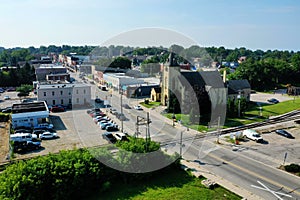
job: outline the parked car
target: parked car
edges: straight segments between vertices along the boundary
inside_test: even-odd
[[[275,104],[279,103],[279,101],[277,99],[273,98],[266,100],[270,103]]]
[[[41,141],[39,140],[33,139],[32,141],[28,141],[26,142],[27,148],[27,149],[32,150],[33,149],[37,149],[41,148]]]
[[[248,139],[258,142],[263,142],[263,139],[261,135],[254,130],[252,129],[247,129],[243,131],[243,135],[247,137]]]
[[[16,88],[14,87],[10,87],[5,91],[9,92],[16,91]]]
[[[101,128],[104,124],[113,123],[113,120],[109,119],[103,119],[105,120],[101,120],[97,123]]]
[[[2,88],[0,88],[0,93],[4,93],[6,91]]]
[[[131,109],[131,107],[127,104],[123,104],[123,107],[126,109]]]
[[[111,126],[116,125],[114,123],[110,122],[105,122],[107,123],[102,123],[100,126],[102,130],[105,130],[107,126]]]
[[[290,134],[290,133],[285,130],[281,129],[277,129],[276,131],[275,129],[275,133],[282,136],[292,139],[296,138]]]
[[[110,120],[110,118],[106,116],[98,116],[94,118],[93,117],[93,121],[96,123],[100,122],[98,121],[106,120]]]
[[[5,100],[9,100],[10,98],[10,96],[6,95],[6,97],[5,95],[3,99]]]
[[[62,106],[52,106],[50,109],[51,112],[64,112],[65,110],[66,109]]]
[[[18,142],[14,142],[13,148],[14,146],[14,151],[27,151],[39,149],[41,148],[41,141],[37,140],[31,140],[33,141]]]
[[[110,108],[110,114],[111,112],[114,116],[117,112],[117,110],[115,108]]]
[[[120,130],[119,129],[117,125],[110,125],[106,126],[105,130],[109,132],[116,131]]]
[[[136,105],[135,107],[134,105],[134,109],[139,110],[143,110],[143,109],[140,105]]]
[[[99,98],[96,98],[95,101],[97,103],[103,103],[104,101]]]
[[[87,110],[87,114],[89,114],[94,112],[98,112],[102,111],[98,108],[95,108]]]
[[[54,127],[53,124],[47,123],[40,123],[42,124],[37,124],[39,125],[35,126],[35,128],[48,129],[52,129]]]
[[[40,139],[51,139],[58,138],[57,133],[53,132],[46,131],[46,132],[41,133],[39,136]]]
[[[120,141],[128,141],[128,140],[127,136],[123,133],[119,132],[115,133],[114,134],[115,138]]]
[[[12,111],[12,107],[7,107],[0,112],[4,113],[11,113]]]
[[[31,141],[34,137],[36,140],[37,136],[34,134],[28,133],[14,133],[16,134],[11,134],[10,136],[10,140],[16,142],[22,142]]]
[[[112,133],[108,132],[104,132],[102,135],[102,137],[111,143],[114,143],[112,144],[116,143],[117,139],[114,137]]]
[[[31,129],[21,128],[16,128],[18,129],[14,129],[14,133],[16,134],[17,133],[32,133]]]
[[[49,131],[45,129],[35,129],[31,132],[36,135],[37,135],[38,139],[39,137],[39,135],[43,133]]]

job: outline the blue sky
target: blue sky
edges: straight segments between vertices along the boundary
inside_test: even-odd
[[[180,33],[201,46],[223,46],[227,48],[245,47],[253,50],[257,49],[268,50],[266,49],[292,50],[296,51],[300,50],[300,39],[299,35],[300,29],[298,19],[300,19],[300,1],[294,0],[281,1],[273,0],[197,0],[114,0],[110,1],[97,0],[1,0],[0,15],[0,46],[9,47],[19,47],[58,45],[66,44],[71,45],[100,45],[117,35],[137,29],[154,27]],[[160,41],[162,46],[168,46],[167,42]],[[170,43],[176,43],[176,38]]]

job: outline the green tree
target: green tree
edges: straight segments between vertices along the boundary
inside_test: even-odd
[[[119,57],[115,58],[110,64],[109,67],[123,69],[130,69],[131,67],[131,62],[128,58],[124,57]]]

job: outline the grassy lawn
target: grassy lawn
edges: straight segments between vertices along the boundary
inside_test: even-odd
[[[227,118],[224,127],[225,128],[244,125],[244,124],[248,124],[256,122],[260,122],[265,120],[272,116],[275,116],[283,114],[296,110],[300,109],[300,99],[296,98],[294,102],[294,100],[284,101],[286,102],[281,102],[277,104],[261,104],[262,110],[262,116],[258,116],[260,115],[259,106],[256,104],[252,103],[249,107],[248,111],[246,111],[244,116],[241,118]]]
[[[201,132],[204,132],[210,130],[207,128],[208,124],[207,122],[206,122],[202,124],[200,123],[199,125],[191,124],[189,122],[189,115],[187,114],[175,114],[177,120],[176,124],[178,124],[178,120],[181,120],[181,123],[182,125],[192,129],[197,130]],[[164,115],[164,116],[170,119],[172,119],[173,115],[173,113],[167,113],[165,114]]]
[[[156,107],[160,105],[160,102],[150,102],[147,104],[146,104],[144,102],[140,103],[140,104],[147,108],[149,108]]]
[[[89,200],[106,199],[113,199],[150,200],[161,200],[159,199],[167,200],[192,199],[190,200],[199,199],[229,199],[231,200],[240,199],[242,198],[221,187],[218,187],[212,190],[207,188],[201,184],[201,179],[194,177],[190,175],[186,172],[182,170],[178,169],[171,169],[164,173],[157,174],[146,180],[142,181],[137,181],[133,183],[125,184],[120,180],[119,182],[111,184],[111,188],[104,192],[93,195]]]
[[[272,116],[276,116],[279,115],[296,110],[300,109],[300,98],[296,98],[294,102],[294,100],[284,101],[286,102],[281,102],[277,104],[261,104],[262,110],[262,116],[260,116],[260,111],[259,107],[256,103],[252,103],[249,105],[249,109],[245,113],[243,117],[239,118],[228,118],[227,116],[224,126],[220,128],[226,128],[239,126],[252,123],[264,121],[265,120]],[[197,130],[202,132],[205,131],[209,131],[213,129],[207,129],[207,122],[203,122],[203,124],[197,125],[190,125],[189,122],[189,115],[179,114],[175,114],[177,120],[179,120],[180,119],[183,125],[192,129]],[[170,119],[172,119],[173,114],[171,113],[166,113],[168,114],[164,114],[164,116]]]

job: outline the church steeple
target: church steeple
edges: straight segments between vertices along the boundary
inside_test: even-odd
[[[166,65],[169,66],[179,66],[179,65],[176,60],[175,58],[175,54],[172,52],[170,52]]]

